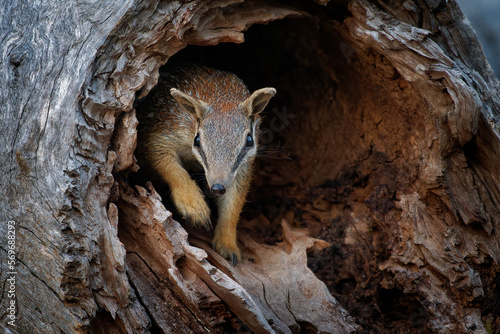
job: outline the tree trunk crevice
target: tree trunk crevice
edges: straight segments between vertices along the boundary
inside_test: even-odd
[[[8,283],[9,273],[16,271],[15,298],[5,292],[0,302],[0,326],[13,333],[203,333],[207,332],[304,333],[362,333],[396,331],[477,333],[500,332],[498,291],[500,254],[500,88],[470,25],[454,1],[408,1],[399,6],[384,0],[295,1],[285,5],[274,1],[147,2],[136,0],[127,2],[43,1],[37,4],[12,2],[0,13],[2,47],[0,133],[4,163],[0,164],[2,230],[0,234],[1,280]],[[273,85],[279,93],[269,104],[262,127],[263,156],[258,160],[252,189],[240,221],[238,239],[244,257],[235,268],[210,248],[210,234],[180,224],[170,212],[168,194],[161,183],[151,178],[135,159],[137,117],[134,107],[157,84],[162,68],[185,59],[237,73],[252,89]],[[15,225],[15,268],[9,268],[9,227]],[[9,325],[11,299],[15,305],[15,326]]]

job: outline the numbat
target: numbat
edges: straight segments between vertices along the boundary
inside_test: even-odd
[[[257,135],[260,119],[259,115],[277,91],[273,88],[262,88],[251,94],[243,82],[233,74],[201,66],[174,68],[169,74],[161,78],[158,84],[138,109],[139,121],[140,149],[145,160],[163,179],[170,187],[172,199],[179,213],[194,226],[211,229],[210,210],[202,191],[185,168],[193,166],[203,169],[209,190],[215,197],[218,210],[218,219],[212,243],[215,250],[224,257],[230,259],[234,266],[241,257],[237,244],[236,229],[240,214],[245,201],[251,179],[258,144]]]

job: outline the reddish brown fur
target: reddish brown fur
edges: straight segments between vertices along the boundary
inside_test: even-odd
[[[236,244],[236,227],[250,182],[257,145],[256,133],[260,119],[259,114],[276,91],[272,88],[265,88],[250,94],[243,82],[233,74],[204,67],[194,66],[177,68],[163,78],[138,110],[139,121],[140,149],[148,163],[170,186],[173,200],[179,212],[197,226],[210,227],[210,211],[201,191],[186,171],[185,166],[190,164],[199,165],[203,168],[209,187],[216,185],[222,187],[226,192],[217,196],[219,216],[213,243],[214,247],[222,256],[231,258],[234,264],[240,257],[240,252]],[[195,138],[199,138],[200,145],[194,145]],[[249,136],[253,144],[249,146]]]

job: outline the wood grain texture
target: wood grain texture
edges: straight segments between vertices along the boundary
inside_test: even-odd
[[[426,303],[435,307],[444,301],[451,309],[438,311],[439,315],[431,320],[434,331],[445,333],[451,329],[463,332],[484,329],[478,309],[465,307],[466,303],[484,295],[479,274],[467,261],[487,256],[498,262],[500,257],[498,236],[492,232],[499,217],[497,208],[490,204],[490,198],[479,193],[485,185],[478,187],[478,175],[471,169],[463,153],[458,148],[470,142],[478,131],[480,120],[494,122],[496,117],[490,111],[498,108],[498,94],[483,96],[482,91],[498,92],[498,82],[484,61],[476,62],[473,57],[478,57],[481,51],[478,45],[473,46],[468,42],[473,34],[458,7],[453,2],[439,8],[440,14],[418,23],[422,28],[415,27],[415,21],[409,17],[414,13],[405,9],[394,10],[387,6],[390,16],[363,1],[357,1],[350,4],[353,17],[347,24],[353,37],[387,57],[403,78],[412,85],[425,102],[434,122],[438,126],[428,134],[424,142],[418,143],[413,148],[426,156],[421,162],[420,186],[414,192],[400,193],[398,205],[402,212],[399,228],[401,239],[391,258],[381,268],[407,276],[407,284],[415,281],[413,266],[417,266],[423,280],[414,286],[425,293]],[[441,35],[435,38],[429,34],[438,30]],[[400,16],[401,21],[393,22]]]
[[[105,224],[98,228],[99,224],[106,223],[106,204],[111,178],[106,165],[107,148],[102,147],[89,154],[84,153],[89,149],[110,140],[111,131],[92,137],[80,108],[81,91],[98,49],[131,5],[114,2],[101,3],[48,1],[32,3],[13,1],[3,5],[1,16],[2,63],[1,76],[4,83],[0,93],[2,126],[1,141],[9,144],[1,147],[3,160],[1,167],[2,179],[6,180],[1,189],[4,203],[0,217],[18,222],[18,246],[17,253],[19,269],[17,299],[19,305],[17,327],[12,329],[20,333],[33,332],[48,333],[81,331],[98,308],[92,290],[97,285],[107,285],[103,279],[100,284],[90,278],[91,263],[99,262],[99,243],[104,231],[109,232]],[[124,279],[124,272],[119,273]]]
[[[426,330],[439,333],[486,333],[488,328],[500,329],[495,293],[498,289],[500,198],[500,88],[468,23],[454,1],[414,0],[398,5],[391,1],[341,0],[322,8],[312,3],[297,8],[266,1],[69,1],[10,1],[0,7],[0,143],[0,228],[1,284],[7,279],[5,221],[16,221],[17,327],[6,326],[7,297],[0,298],[0,327],[15,333],[64,333],[233,332],[250,329],[258,333],[294,333],[300,331],[339,333],[385,328],[389,313],[377,308],[387,318],[379,320],[350,301],[381,299],[365,308],[379,307],[384,292],[395,291],[416,304]],[[243,43],[245,31],[253,24],[307,16],[317,20],[289,23],[286,33],[269,28],[279,41],[283,59],[292,54],[294,68],[273,72],[297,120],[281,133],[294,148],[294,162],[276,162],[273,168],[263,168],[256,184],[264,201],[277,193],[276,207],[285,203],[292,214],[291,224],[309,228],[310,237],[277,219],[282,243],[267,246],[257,238],[261,227],[272,224],[261,215],[252,231],[240,231],[246,261],[234,269],[209,248],[203,236],[193,235],[188,243],[187,232],[170,216],[153,187],[133,189],[119,178],[136,169],[134,157],[136,124],[133,101],[146,95],[157,82],[160,66],[188,45],[213,45],[224,42]],[[331,291],[308,270],[307,252],[327,245],[317,237],[337,241],[333,246],[324,248],[316,273]],[[269,64],[274,58],[259,48],[257,54]],[[347,281],[355,285],[354,290],[341,290]]]
[[[243,243],[252,260],[240,263],[238,267],[233,267],[212,249],[209,242],[199,239],[187,240],[187,234],[180,224],[173,220],[163,206],[159,196],[149,183],[149,190],[140,187],[135,191],[121,183],[120,188],[120,199],[117,203],[121,216],[122,229],[119,236],[130,255],[129,268],[132,284],[138,290],[154,321],[164,332],[189,333],[202,332],[202,327],[214,332],[222,332],[230,319],[236,316],[255,333],[291,333],[298,330],[307,323],[318,331],[334,333],[349,333],[357,329],[353,321],[326,289],[325,285],[317,279],[307,266],[306,250],[314,247],[321,248],[329,245],[323,241],[310,238],[302,231],[295,231],[284,221],[285,241],[278,247],[264,247],[247,237]],[[190,319],[192,313],[196,314],[197,322],[193,323]]]
[[[204,12],[204,7],[196,6],[196,2],[155,2],[142,3],[138,1],[76,2],[45,1],[34,3],[13,1],[1,8],[2,74],[4,85],[0,92],[1,110],[2,142],[9,143],[0,149],[4,160],[0,168],[4,183],[0,190],[5,203],[1,210],[2,220],[15,220],[18,224],[18,243],[25,246],[18,250],[20,281],[32,283],[20,286],[18,293],[19,313],[18,332],[83,332],[99,308],[104,308],[123,323],[122,328],[129,332],[144,332],[150,324],[147,315],[135,298],[124,270],[124,253],[108,215],[107,203],[113,181],[111,173],[116,155],[108,152],[116,118],[121,112],[130,110],[136,90],[143,88],[145,93],[156,83],[159,66],[188,43],[177,35],[179,29]],[[231,32],[222,31],[211,38],[229,40],[226,34],[233,36],[249,22],[263,22],[295,13],[285,8],[275,16],[265,11],[243,17]],[[214,13],[232,3],[217,2],[212,5]],[[35,301],[35,305],[44,305],[33,312],[27,301]],[[42,250],[43,257],[32,249]]]
[[[210,247],[209,243],[200,239],[191,239],[192,244],[205,250],[213,262],[242,286],[250,295],[276,333],[291,333],[302,330],[308,330],[326,333],[350,333],[359,328],[348,314],[329,293],[323,282],[319,281],[307,265],[307,251],[314,250],[318,251],[330,246],[326,241],[309,237],[306,231],[292,228],[287,220],[282,220],[281,224],[283,229],[283,241],[275,246],[259,244],[247,235],[243,235],[240,241],[245,250],[244,256],[245,260],[236,267],[232,266],[214,251]]]

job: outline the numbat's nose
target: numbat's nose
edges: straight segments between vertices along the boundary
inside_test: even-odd
[[[225,187],[223,185],[219,184],[215,184],[211,187],[211,191],[213,194],[220,195],[224,194],[226,191]]]

